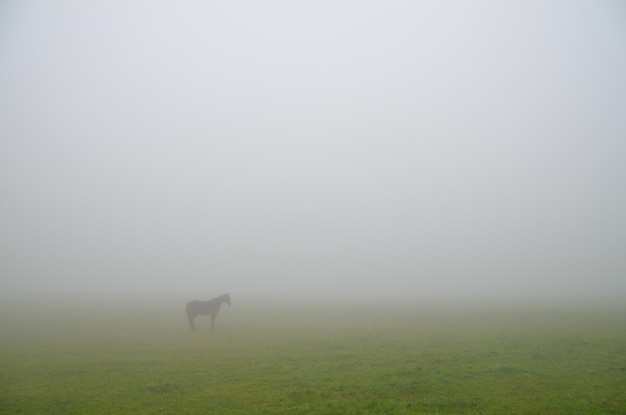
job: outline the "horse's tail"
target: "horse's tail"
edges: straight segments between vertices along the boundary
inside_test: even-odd
[[[195,331],[195,326],[193,325],[193,321],[196,317],[196,313],[193,306],[193,302],[189,302],[186,306],[186,311],[188,319],[189,324],[193,331],[194,329]]]

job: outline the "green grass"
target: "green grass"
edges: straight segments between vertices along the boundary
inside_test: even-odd
[[[408,305],[332,306],[257,307],[234,303],[231,309],[224,305],[213,332],[209,332],[207,318],[197,320],[198,332],[189,332],[181,306],[53,306],[32,310],[18,306],[3,306],[0,321],[0,414],[386,414],[626,414],[626,308],[535,308],[413,307]]]

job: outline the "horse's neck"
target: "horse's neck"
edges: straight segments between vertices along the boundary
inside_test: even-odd
[[[225,302],[225,297],[217,297],[211,300],[207,301],[207,303],[210,303],[218,306]]]

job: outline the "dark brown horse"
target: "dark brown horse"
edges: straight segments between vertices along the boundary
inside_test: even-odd
[[[190,302],[186,305],[186,310],[191,330],[195,332],[196,328],[193,322],[197,315],[211,315],[211,320],[210,327],[213,331],[215,319],[219,311],[220,305],[225,302],[230,306],[231,304],[229,294],[225,294],[219,297],[206,301],[199,301],[195,300]]]

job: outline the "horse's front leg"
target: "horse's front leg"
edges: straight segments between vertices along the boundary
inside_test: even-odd
[[[193,322],[196,316],[196,315],[188,310],[187,312],[189,325],[191,330],[195,332],[196,328]]]

